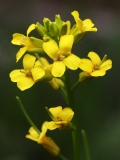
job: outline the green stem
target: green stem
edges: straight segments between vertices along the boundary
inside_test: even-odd
[[[71,88],[71,90],[74,90],[80,83],[78,80]]]
[[[72,121],[73,127],[74,128],[76,128],[72,130],[73,145],[74,149],[74,156],[75,156],[74,160],[80,160],[80,144],[79,137],[78,133],[79,133],[77,117],[77,113],[76,108],[74,104],[74,92],[70,89],[71,85],[70,79],[69,77],[68,70],[66,70],[64,77],[64,82],[68,98],[68,104],[70,108],[72,108],[75,113]]]
[[[60,86],[59,89],[59,91],[62,95],[66,101],[68,105],[68,99],[66,91],[64,88],[65,87]]]
[[[84,145],[86,156],[86,160],[91,160],[90,157],[90,153],[87,140],[86,134],[84,130],[81,131],[82,134]]]
[[[65,157],[64,157],[60,152],[58,156],[61,160],[69,160]]]
[[[22,103],[21,99],[17,96],[16,98],[22,111],[25,116],[27,120],[30,124],[32,127],[33,125],[33,127],[38,133],[39,135],[40,133],[40,132],[33,122],[32,121],[28,115]]]

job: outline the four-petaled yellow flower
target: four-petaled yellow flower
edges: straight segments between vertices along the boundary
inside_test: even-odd
[[[10,77],[12,82],[17,82],[17,85],[20,90],[22,90],[22,91],[27,89],[31,87],[35,84],[35,82],[42,78],[45,74],[45,69],[44,71],[43,67],[38,66],[34,67],[35,63],[36,57],[32,56],[33,55],[26,54],[23,59],[23,65],[24,69],[18,69],[14,70],[10,73]]]
[[[80,58],[75,55],[71,53],[71,49],[73,44],[74,39],[73,35],[64,35],[66,36],[61,36],[59,43],[59,47],[57,44],[54,40],[49,40],[48,42],[44,42],[43,44],[43,48],[44,50],[50,58],[52,58],[54,61],[52,68],[52,71],[51,71],[54,77],[61,77],[64,73],[66,69],[66,65],[69,69],[74,70],[76,70],[80,64]]]
[[[29,130],[29,134],[25,136],[27,137],[25,138],[28,138],[32,140],[38,142],[36,143],[40,144],[49,152],[54,156],[57,156],[59,154],[60,150],[59,148],[56,144],[51,138],[46,136],[47,129],[46,127],[46,123],[48,122],[44,122],[42,126],[42,132],[38,133],[32,126]]]
[[[82,33],[88,31],[97,31],[97,28],[96,27],[94,28],[93,29],[94,25],[90,19],[86,19],[82,21],[79,17],[79,13],[76,11],[74,11],[71,13],[74,18],[76,22],[76,27],[78,27],[78,30]]]
[[[37,53],[37,51],[40,52],[38,51],[42,49],[37,46],[33,45],[29,37],[28,36],[31,31],[35,29],[35,24],[31,24],[27,30],[27,36],[22,35],[24,34],[17,33],[13,34],[13,38],[11,42],[13,44],[22,46],[24,47],[20,48],[16,55],[16,61],[18,61],[26,51],[30,51],[28,52],[33,51],[35,50]]]
[[[106,74],[106,71],[112,68],[112,61],[110,59],[101,61],[100,57],[94,52],[90,52],[89,51],[88,56],[90,59],[84,59],[86,58],[81,59],[80,69],[81,69],[86,72],[87,72],[92,76],[94,77],[103,76]]]
[[[59,107],[50,108],[49,110],[53,116],[54,121],[48,122],[46,123],[46,127],[51,130],[53,130],[57,128],[62,129],[66,129],[71,128],[71,124],[70,122],[72,119],[74,115],[74,113],[71,108],[67,107],[63,109],[62,110],[62,106],[57,106]]]

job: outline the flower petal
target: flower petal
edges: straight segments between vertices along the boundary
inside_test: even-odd
[[[19,60],[26,51],[26,47],[21,47],[23,48],[20,48],[16,55],[16,62]]]
[[[47,131],[47,127],[46,126],[48,122],[46,120],[42,125],[42,130],[41,128],[42,132],[41,131],[40,135],[38,142],[41,138],[42,140],[42,137],[44,137]]]
[[[31,72],[33,77],[34,81],[36,81],[40,79],[45,75],[45,70],[41,67],[40,66],[32,68]]]
[[[54,115],[52,116],[57,117],[62,111],[62,106],[57,106],[59,107],[50,108],[49,111]]]
[[[94,26],[94,25],[90,19],[85,19],[83,22],[84,27],[86,28],[90,28]]]
[[[59,49],[57,43],[53,40],[49,40],[48,42],[44,42],[43,44],[43,48],[44,50],[48,55],[48,56],[54,60],[57,60],[58,56],[58,53]]]
[[[84,31],[97,31],[97,28],[95,27],[96,28],[92,28],[94,25],[90,19],[85,19],[83,22]]]
[[[74,113],[71,108],[67,107],[63,109],[62,112],[60,112],[58,116],[59,116],[62,121],[66,121],[68,124],[70,122],[74,115]]]
[[[51,121],[52,122],[48,122],[46,126],[49,130],[53,130],[57,128],[60,128],[61,124],[56,124],[55,122]]]
[[[31,70],[33,67],[35,63],[36,57],[29,54],[26,54],[23,59],[23,65],[25,70],[28,71],[26,70]]]
[[[72,35],[65,35],[60,38],[59,46],[60,50],[62,53],[66,53],[71,52],[72,47],[74,40],[74,36]]]
[[[89,52],[88,55],[88,57],[92,60],[93,64],[95,64],[99,65],[101,62],[101,60],[97,53],[93,52]]]
[[[24,37],[26,37],[22,34],[16,33],[14,35],[13,33],[13,38],[11,42],[13,44],[17,45],[21,45],[21,43],[20,43],[23,38]]]
[[[39,137],[39,135],[33,127],[30,127],[29,132],[31,134],[26,135],[26,138],[28,138],[32,140],[37,141]]]
[[[83,26],[83,22],[82,21],[79,17],[79,13],[76,11],[74,11],[71,13],[74,18],[76,22],[76,24],[80,31],[82,31]]]
[[[103,76],[106,74],[106,71],[101,69],[97,70],[96,70],[90,74],[90,75],[94,77]]]
[[[70,54],[67,58],[63,59],[64,64],[69,68],[72,70],[76,70],[79,66],[81,62],[81,59],[75,55],[74,54]]]
[[[24,80],[25,74],[20,72],[20,70],[16,69],[18,70],[13,70],[9,75],[11,79],[12,82],[17,82],[23,80]]]
[[[25,78],[21,81],[18,81],[17,84],[18,88],[22,91],[23,91],[33,86],[35,83],[32,78],[28,77],[23,77]]]
[[[62,62],[64,61],[56,61],[53,63],[52,70],[52,75],[55,77],[61,77],[64,73],[66,68],[64,63]]]
[[[81,58],[81,64],[80,62],[79,68],[84,71],[91,73],[93,69],[93,65],[91,61],[91,60],[83,58],[82,60]]]
[[[78,11],[75,11],[71,12],[71,13],[75,20],[78,19],[79,19],[79,15]]]
[[[31,31],[35,29],[35,24],[31,24],[27,30],[27,37],[28,35]]]
[[[109,59],[107,60],[101,65],[100,64],[100,69],[105,70],[110,70],[108,69],[112,68],[112,61]]]

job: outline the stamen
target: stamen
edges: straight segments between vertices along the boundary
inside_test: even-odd
[[[55,60],[59,60],[62,61],[62,60],[70,55],[70,52],[64,53],[63,54],[60,50],[58,53],[58,58]]]
[[[27,70],[26,72],[26,76],[29,77],[33,76],[32,75],[30,70]]]
[[[94,64],[93,71],[98,70],[99,70],[99,66],[96,64]]]
[[[23,37],[20,42],[20,46],[21,45],[25,46],[26,45],[27,37],[23,36]]]
[[[20,70],[20,72],[25,74],[25,76],[30,77],[32,77],[31,71],[29,70],[25,71],[27,70]]]
[[[61,118],[57,116],[56,118],[60,121],[62,121],[62,119]]]

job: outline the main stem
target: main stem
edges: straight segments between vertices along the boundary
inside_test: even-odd
[[[68,72],[68,70],[66,70],[64,80],[66,90],[68,98],[68,103],[69,107],[73,109],[74,113],[75,111],[74,117],[72,121],[73,127],[76,128],[72,130],[72,134],[73,142],[74,152],[75,160],[80,160],[80,143],[79,136],[78,132],[79,134],[78,124],[77,117],[77,113],[76,108],[74,102],[74,94],[73,90],[69,89],[71,88],[71,84]]]

